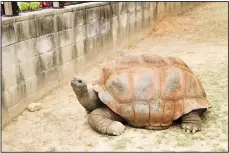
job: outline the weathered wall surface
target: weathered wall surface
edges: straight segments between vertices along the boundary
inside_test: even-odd
[[[3,124],[7,123],[15,116],[22,112],[28,104],[37,100],[61,84],[68,82],[73,75],[82,68],[90,61],[97,59],[102,54],[112,51],[118,51],[132,42],[141,39],[149,32],[149,28],[159,19],[165,16],[175,14],[182,11],[199,4],[198,2],[105,2],[95,3],[82,4],[68,7],[63,9],[43,12],[35,14],[7,19],[2,20],[2,106]]]

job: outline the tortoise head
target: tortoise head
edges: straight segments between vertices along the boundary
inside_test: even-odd
[[[75,93],[77,97],[82,95],[83,94],[87,92],[87,86],[86,82],[82,79],[80,77],[76,76],[77,77],[73,77],[71,81],[71,85],[73,89],[73,90]]]

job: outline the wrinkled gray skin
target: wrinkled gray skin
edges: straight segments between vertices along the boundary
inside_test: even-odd
[[[126,127],[122,124],[126,122],[123,118],[115,113],[104,104],[101,102],[98,96],[97,92],[95,92],[93,88],[88,88],[86,82],[79,77],[73,77],[72,82],[71,80],[71,85],[80,103],[86,110],[89,114],[88,121],[90,125],[93,129],[99,133],[103,134],[112,135],[120,135],[124,132],[125,128]],[[201,126],[200,112],[196,111],[193,111],[181,117],[181,127],[185,132],[190,133],[194,133],[200,130]]]

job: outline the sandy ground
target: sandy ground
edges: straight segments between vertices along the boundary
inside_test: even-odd
[[[202,131],[192,134],[186,134],[180,128],[180,124],[175,124],[166,130],[160,131],[156,131],[132,128],[127,126],[126,131],[120,136],[109,136],[101,135],[92,130],[87,122],[87,115],[84,109],[78,102],[70,86],[66,85],[62,86],[51,93],[39,102],[43,103],[43,109],[36,112],[31,112],[25,111],[13,122],[4,128],[2,135],[3,151],[100,151],[228,151],[228,68],[228,25],[227,14],[228,12],[227,3],[218,3],[207,3],[188,12],[169,19],[163,20],[154,28],[149,36],[135,44],[129,46],[122,51],[130,54],[149,53],[153,53],[164,56],[177,56],[184,60],[201,80],[209,98],[212,107],[203,115],[203,122]],[[80,74],[90,83],[97,74],[101,66],[101,62],[99,62]]]

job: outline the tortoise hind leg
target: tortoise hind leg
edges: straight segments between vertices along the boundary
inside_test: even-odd
[[[120,135],[124,132],[125,126],[121,123],[124,122],[124,119],[120,116],[116,114],[111,110],[109,108],[105,107],[106,108],[99,108],[91,112],[88,118],[88,121],[90,125],[93,129],[99,133],[103,134],[112,135]]]
[[[201,130],[201,124],[202,122],[200,117],[200,113],[196,111],[193,111],[189,113],[184,115],[183,116],[181,119],[182,120],[181,124],[181,128],[184,129],[185,132],[190,133],[190,132],[194,133],[200,130]]]

